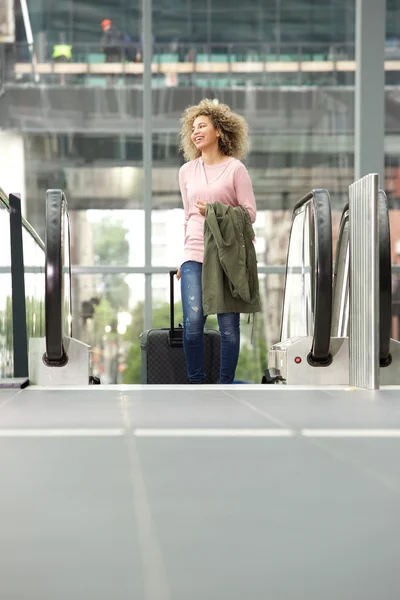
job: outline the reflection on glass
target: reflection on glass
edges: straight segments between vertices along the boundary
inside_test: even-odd
[[[122,272],[117,274],[76,275],[72,276],[72,288],[74,312],[74,337],[92,346],[93,375],[100,377],[102,383],[109,384],[131,382],[140,383],[140,367],[141,363],[139,334],[143,332],[144,312],[144,275],[126,274]]]
[[[64,304],[63,309],[64,331],[64,335],[71,337],[72,335],[72,317],[71,294],[70,252],[70,233],[68,212],[64,212],[63,215],[63,225],[62,230],[64,238],[62,242],[63,262],[63,287],[64,299],[63,297]]]
[[[287,261],[286,282],[281,333],[281,341],[300,336],[313,336],[313,329],[314,293],[313,287],[314,251],[314,238],[312,214],[312,206],[309,201],[298,210],[293,220]]]
[[[343,223],[339,235],[336,255],[333,288],[333,304],[331,334],[334,337],[344,337],[348,336],[349,317],[349,262],[350,258],[349,251],[349,223],[348,214]]]
[[[10,240],[10,221],[8,211],[0,199],[0,378],[13,377],[13,334],[12,311],[12,302],[11,263]]]

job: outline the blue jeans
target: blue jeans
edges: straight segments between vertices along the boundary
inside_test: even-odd
[[[203,316],[202,299],[202,263],[187,260],[181,267],[181,289],[184,331],[183,340],[189,383],[204,383],[205,379],[204,364],[204,328],[207,317]],[[221,348],[219,384],[229,384],[233,383],[239,355],[240,345],[240,313],[224,313],[217,315],[219,328],[221,336]]]

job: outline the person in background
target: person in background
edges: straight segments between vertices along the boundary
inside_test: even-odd
[[[53,46],[53,52],[52,57],[54,62],[58,62],[65,63],[70,62],[72,57],[72,46],[67,44],[57,44]]]
[[[53,47],[52,59],[54,63],[67,63],[71,62],[72,54],[72,46],[64,43],[56,44]],[[60,85],[64,85],[66,81],[64,73],[60,73]]]
[[[239,159],[244,157],[248,150],[248,128],[245,119],[232,111],[227,105],[206,99],[195,106],[188,107],[182,115],[181,148],[187,161],[179,170],[179,182],[184,208],[184,242],[183,261],[178,270],[177,276],[181,281],[184,333],[183,338],[189,383],[205,383],[204,364],[204,327],[206,319],[203,314],[202,299],[202,271],[204,256],[204,231],[206,204],[218,202],[234,207],[239,205],[248,211],[252,224],[256,217],[256,204],[251,181],[247,169]],[[220,384],[229,384],[233,382],[238,361],[240,346],[240,313],[217,314],[221,338]]]
[[[101,40],[101,48],[105,55],[105,62],[122,62],[124,59],[124,37],[121,31],[114,27],[111,20],[105,18],[100,25],[103,31],[103,36]]]
[[[143,62],[143,37],[141,36],[140,35],[138,44],[135,58],[135,62]],[[155,41],[155,37],[153,34],[152,39],[152,55],[154,55]]]

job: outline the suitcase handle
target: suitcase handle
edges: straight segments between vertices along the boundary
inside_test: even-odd
[[[174,278],[177,273],[177,269],[169,271],[170,279],[170,327],[171,333],[174,328]]]
[[[169,272],[170,278],[170,324],[169,341],[170,345],[177,345],[182,346],[182,332],[175,330],[174,321],[175,317],[174,316],[174,278],[178,271],[176,269]]]

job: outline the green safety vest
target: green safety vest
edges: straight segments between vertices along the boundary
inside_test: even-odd
[[[59,57],[64,56],[69,60],[71,60],[72,54],[72,46],[70,45],[63,44],[53,45],[53,53],[52,58],[54,59]]]

